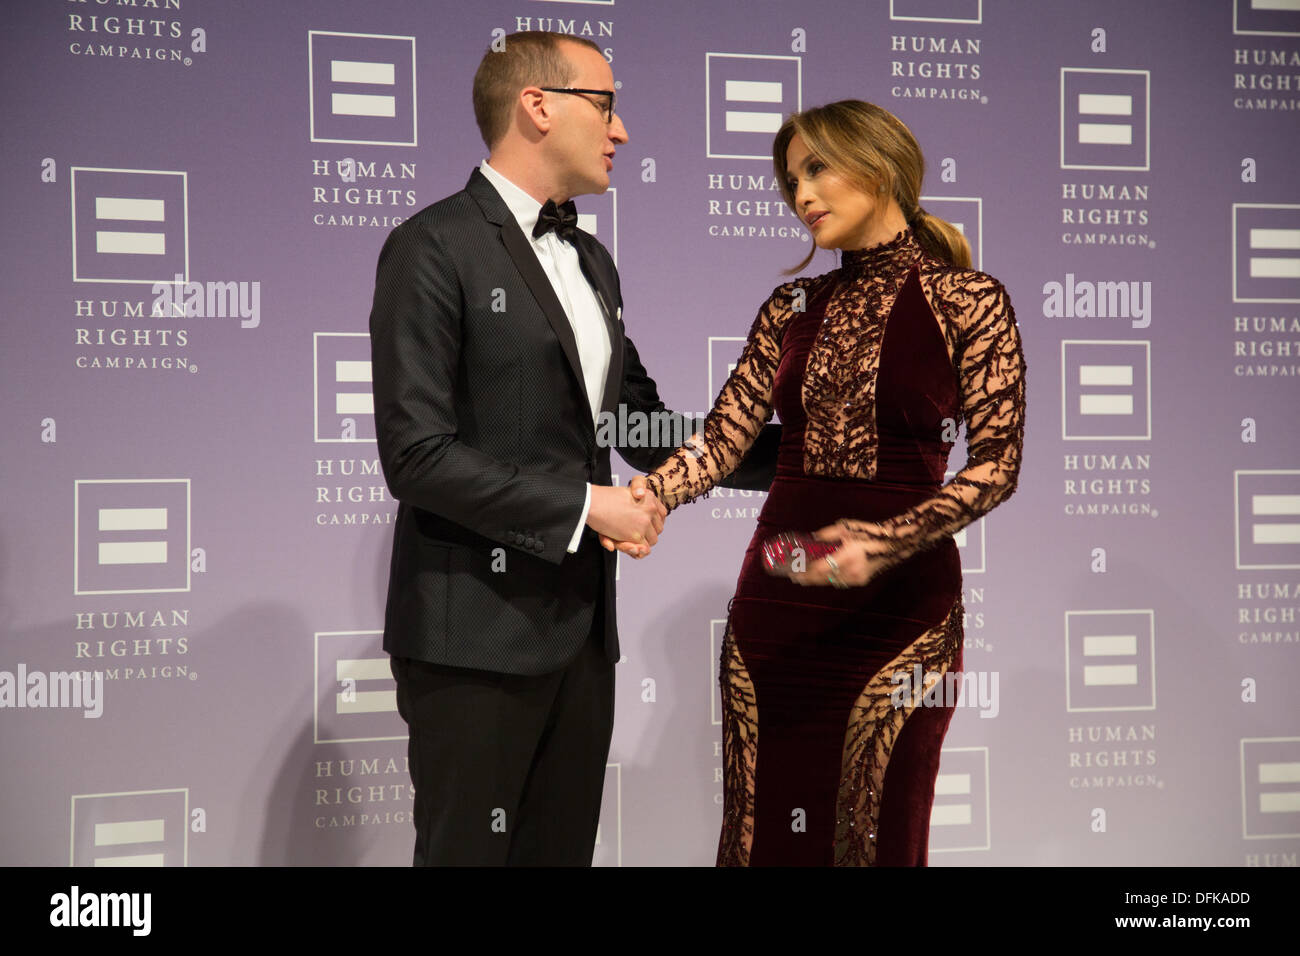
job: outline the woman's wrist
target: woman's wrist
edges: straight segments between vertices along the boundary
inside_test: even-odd
[[[656,472],[650,472],[643,477],[648,491],[661,501],[671,511],[671,506],[665,499],[664,485],[662,477]]]

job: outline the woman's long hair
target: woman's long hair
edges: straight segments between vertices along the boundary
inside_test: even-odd
[[[961,268],[971,269],[970,247],[957,227],[924,211],[919,205],[919,194],[924,175],[924,159],[913,133],[893,114],[871,103],[846,99],[792,114],[781,126],[773,143],[773,159],[776,177],[786,203],[798,215],[786,165],[786,151],[796,132],[811,152],[828,167],[868,194],[879,186],[896,200],[922,249],[934,257]],[[815,242],[807,257],[788,273],[798,273],[807,267],[817,250]]]

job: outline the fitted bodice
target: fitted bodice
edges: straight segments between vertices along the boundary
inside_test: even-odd
[[[1016,483],[1023,435],[1024,361],[1014,312],[1003,284],[985,273],[955,267],[926,254],[909,228],[890,240],[864,250],[844,251],[839,270],[778,286],[759,311],[739,360],[705,422],[704,431],[648,477],[651,487],[670,509],[699,496],[734,469],[764,423],[779,409],[783,428],[778,474],[819,476],[914,485],[936,485],[941,482],[960,418],[967,428],[967,465],[932,497],[887,523],[874,523],[862,533],[889,540],[889,549],[905,556],[955,532],[1011,493]]]
[[[845,253],[845,263],[785,325],[773,391],[773,405],[784,425],[778,473],[860,478],[903,484],[931,485],[941,482],[960,416],[958,380],[947,345],[920,283],[920,250],[909,232],[871,250]]]

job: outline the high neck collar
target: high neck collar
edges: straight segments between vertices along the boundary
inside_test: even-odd
[[[921,256],[922,251],[911,229],[906,227],[892,239],[867,248],[842,251],[841,268],[856,274],[892,274],[906,269]]]

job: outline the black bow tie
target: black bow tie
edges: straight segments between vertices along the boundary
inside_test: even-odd
[[[532,233],[533,238],[538,238],[553,229],[558,237],[571,242],[576,231],[578,218],[575,203],[570,200],[557,207],[553,200],[548,199],[539,212],[538,218]]]

